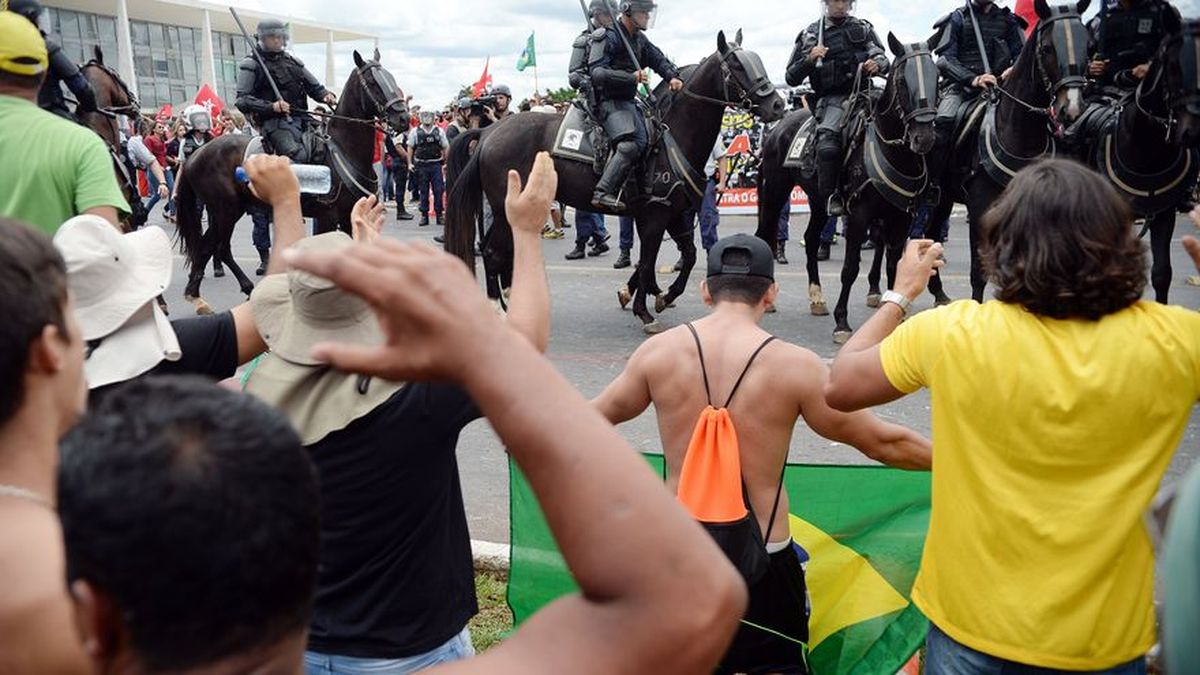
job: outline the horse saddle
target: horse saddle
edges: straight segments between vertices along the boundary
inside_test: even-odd
[[[815,134],[817,127],[817,122],[815,117],[810,116],[801,126],[794,137],[784,157],[783,167],[789,169],[799,169],[803,175],[810,175],[815,172],[815,141]]]
[[[1044,158],[1054,158],[1057,154],[1057,148],[1053,138],[1047,137],[1045,149],[1036,155],[1028,157],[1022,157],[1013,154],[1004,148],[999,137],[996,119],[997,105],[987,105],[978,139],[978,154],[980,161],[980,167],[996,184],[1006,188],[1013,177],[1022,169],[1031,164]]]
[[[1172,159],[1163,162],[1160,169],[1150,174],[1140,173],[1126,166],[1119,156],[1117,145],[1118,126],[1115,115],[1101,132],[1096,142],[1092,162],[1106,177],[1123,197],[1129,201],[1135,213],[1147,217],[1176,208],[1187,200],[1200,174],[1200,151],[1180,146]]]
[[[959,107],[953,127],[958,132],[951,136],[955,139],[953,146],[956,157],[963,148],[966,139],[979,128],[980,123],[986,110],[984,97],[978,97]]]
[[[576,105],[571,105],[561,123],[551,153],[555,157],[596,165],[596,146],[602,145],[599,135],[603,134],[599,125],[582,109]]]
[[[322,127],[314,125],[307,125],[302,133],[301,142],[308,160],[304,163],[315,165],[327,164],[329,156],[328,148],[329,140]],[[243,157],[247,158],[252,154],[279,154],[265,136],[254,136]],[[252,153],[251,148],[256,148]]]

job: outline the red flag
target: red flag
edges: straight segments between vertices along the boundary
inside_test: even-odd
[[[194,100],[195,103],[205,106],[208,110],[214,121],[226,105],[224,103],[216,93],[208,84],[203,84]]]
[[[1026,30],[1026,39],[1030,37],[1035,27],[1039,20],[1034,5],[1034,0],[1017,0],[1014,12],[1028,23]]]
[[[473,86],[473,95],[476,97],[481,97],[492,83],[492,78],[489,72],[490,58],[489,56],[486,62],[485,60],[485,67],[480,78]]]
[[[156,116],[155,121],[164,122],[170,119],[173,113],[172,104],[168,103],[162,106]]]

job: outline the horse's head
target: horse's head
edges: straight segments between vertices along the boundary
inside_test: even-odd
[[[1200,21],[1188,21],[1180,25],[1175,22],[1174,13],[1167,12],[1171,19],[1167,28],[1168,34],[1161,44],[1146,79],[1139,86],[1137,94],[1139,100],[1163,86],[1161,94],[1167,105],[1167,117],[1164,121],[1172,134],[1172,141],[1191,147],[1200,146]]]
[[[1032,39],[1035,43],[1037,68],[1045,90],[1054,97],[1052,110],[1057,120],[1067,123],[1073,122],[1082,114],[1084,107],[1084,90],[1087,84],[1088,50],[1090,35],[1081,18],[1091,0],[1082,0],[1078,3],[1051,7],[1046,0],[1035,0],[1035,8],[1039,21]]]
[[[902,44],[893,33],[888,33],[888,42],[895,59],[890,70],[888,87],[891,92],[892,99],[889,108],[898,107],[905,126],[905,137],[912,152],[924,155],[933,148],[936,138],[934,123],[937,114],[938,96],[938,72],[928,43]]]
[[[718,45],[717,56],[719,55],[726,94],[726,100],[736,102],[743,108],[758,116],[765,122],[772,122],[781,119],[785,111],[785,103],[767,74],[760,57],[754,52],[742,49],[742,31],[739,29],[732,43],[727,42],[724,32],[719,32],[717,38]]]
[[[407,130],[409,126],[409,113],[405,96],[391,73],[380,64],[380,52],[375,50],[372,60],[364,60],[357,50],[353,54],[356,66],[355,74],[352,78],[352,82],[356,81],[363,97],[360,102],[362,114],[385,120],[394,130]]]

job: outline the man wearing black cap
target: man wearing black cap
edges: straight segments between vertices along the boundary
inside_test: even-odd
[[[743,624],[717,672],[807,673],[800,643],[808,640],[806,589],[802,563],[808,555],[790,540],[788,523],[789,504],[786,490],[781,490],[781,476],[791,443],[792,432],[800,415],[818,435],[856,447],[868,457],[904,469],[929,469],[932,445],[910,429],[883,422],[866,410],[850,416],[830,409],[823,396],[829,369],[814,352],[779,340],[764,343],[771,336],[757,325],[779,293],[774,278],[774,257],[769,245],[754,236],[739,234],[717,241],[708,254],[708,276],[701,289],[703,300],[713,309],[707,317],[652,338],[635,351],[624,370],[593,403],[614,424],[638,417],[652,402],[656,410],[668,472],[667,485],[676,488],[695,423],[710,401],[727,401],[736,385],[736,395],[725,406],[738,431],[742,474],[752,513],[757,514],[770,560],[769,571],[750,586],[750,605]],[[751,354],[761,347],[750,368]]]

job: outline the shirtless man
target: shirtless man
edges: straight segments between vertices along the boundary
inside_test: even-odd
[[[65,583],[65,565],[61,531],[55,509],[55,477],[59,439],[83,412],[87,393],[83,374],[84,346],[68,295],[65,265],[48,237],[17,221],[0,218],[0,312],[9,317],[0,328],[0,572],[0,673],[88,673],[89,667],[72,623]]]
[[[906,428],[882,422],[867,411],[850,415],[831,410],[823,396],[829,370],[815,353],[777,339],[766,345],[749,367],[728,408],[738,433],[743,477],[771,557],[771,571],[750,589],[750,606],[746,620],[791,636],[791,641],[743,625],[719,672],[806,672],[795,640],[807,642],[809,632],[803,612],[804,578],[796,550],[790,544],[787,493],[780,494],[778,508],[773,509],[794,426],[800,417],[821,436],[854,446],[870,458],[903,469],[930,469],[932,448],[928,440]],[[751,355],[770,335],[757,325],[779,292],[773,278],[774,257],[769,246],[753,236],[738,234],[719,241],[709,252],[708,278],[702,286],[702,297],[713,313],[693,324],[702,350],[714,407],[728,400]],[[633,419],[654,403],[668,469],[667,487],[675,494],[687,446],[697,420],[708,401],[696,340],[685,325],[646,341],[630,359],[624,371],[593,403],[613,424]],[[799,598],[790,605],[780,598]]]

